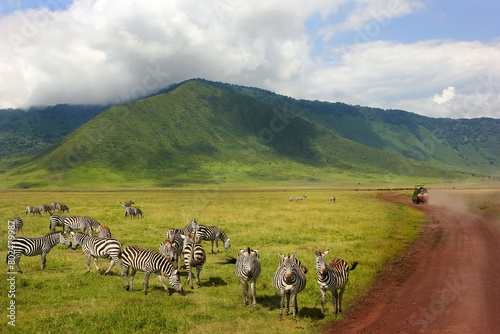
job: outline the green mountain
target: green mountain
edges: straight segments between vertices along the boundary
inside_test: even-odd
[[[488,146],[481,147],[482,151],[475,151],[472,143],[467,144],[471,151],[468,156],[462,142],[449,143],[446,138],[436,136],[436,130],[425,123],[425,118],[400,111],[384,111],[380,115],[373,109],[313,101],[294,100],[267,91],[200,80],[189,80],[161,94],[124,104],[113,106],[86,123],[28,163],[16,168],[5,168],[0,175],[2,183],[13,187],[66,186],[181,186],[195,184],[263,183],[283,182],[289,184],[330,183],[361,180],[370,183],[374,180],[391,185],[404,181],[459,177],[471,172],[467,164],[473,152],[483,158],[475,167],[480,166],[482,174],[488,174],[490,166],[495,166],[500,155]],[[485,139],[492,146],[500,141],[493,134]],[[497,129],[500,125],[494,120],[484,120],[485,124]],[[406,125],[388,116],[390,113],[406,119]]]

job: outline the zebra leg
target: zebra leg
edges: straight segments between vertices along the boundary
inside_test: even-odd
[[[20,259],[22,254],[21,253],[17,253],[19,254],[16,254],[15,259],[15,263],[18,270],[16,271],[19,273],[23,273],[23,272],[20,267],[19,265]]]
[[[338,299],[338,291],[335,289],[332,293],[332,304],[335,299],[334,308],[335,316],[337,316],[339,310],[338,305],[339,300]]]
[[[321,295],[321,301],[322,303],[321,310],[323,317],[325,313],[324,308],[325,300],[326,290],[324,289],[320,289]],[[335,309],[334,300],[334,296],[332,291],[332,304]]]
[[[289,315],[289,305],[290,297],[290,293],[288,290],[286,293],[286,315]],[[292,305],[293,307],[293,304]]]
[[[94,264],[98,272],[102,275],[103,273],[99,268],[97,264],[98,262],[98,258],[96,255],[94,258]],[[110,262],[113,263],[113,261]]]
[[[46,263],[46,257],[47,253],[46,252],[42,252],[41,257],[41,269],[45,269]]]
[[[281,321],[282,321],[283,307],[284,307],[285,299],[285,294],[286,292],[282,290],[281,292],[281,296],[280,311],[280,315],[278,320]]]
[[[130,277],[130,290],[128,290],[134,292],[133,285],[133,280],[137,270],[138,269],[132,268],[132,271]]]
[[[218,242],[218,238],[215,239],[215,241],[218,254],[219,253]]]
[[[192,274],[191,268],[189,264],[185,263],[186,269],[188,273],[188,283],[190,283],[191,290],[192,288],[193,290]]]
[[[128,292],[129,288],[129,268],[130,268],[129,266],[125,266],[126,268],[125,273],[127,278],[127,282],[126,289]]]
[[[254,281],[252,282],[251,283],[251,290],[253,305],[255,311],[257,309],[256,304],[256,288],[255,286],[256,282]]]
[[[110,266],[109,267],[103,274],[103,275],[107,275],[114,265],[116,261],[117,260],[119,259],[112,258],[110,262]],[[123,270],[122,271],[123,273]]]
[[[345,287],[343,287],[342,289],[341,287],[338,298],[339,308],[339,312],[342,313],[342,302],[343,294],[345,290]]]
[[[200,278],[199,278],[201,270],[202,270],[202,266],[200,265],[196,267],[196,269],[197,283],[199,288],[201,287]]]
[[[145,275],[144,290],[143,292],[145,296],[146,294],[147,296],[147,290],[149,278],[150,272],[147,272],[146,270]]]
[[[172,295],[171,294],[166,284],[162,275],[161,276],[161,272],[157,273],[157,276],[160,280],[163,285],[164,288],[167,293],[168,296]]]
[[[90,261],[91,257],[90,253],[85,253],[87,262],[87,273],[91,272],[90,271]]]
[[[248,285],[247,281],[246,281],[242,279],[241,281],[243,290],[243,306],[246,307],[248,300]]]
[[[213,249],[214,245],[214,240],[211,240],[212,249],[212,253],[214,253]],[[218,247],[217,248],[218,250]]]
[[[292,303],[293,317],[293,321],[296,322],[296,314],[298,313],[297,296],[297,292],[293,292],[295,293],[292,293]]]

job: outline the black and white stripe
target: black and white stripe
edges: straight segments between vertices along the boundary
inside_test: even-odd
[[[122,264],[119,258],[122,252],[122,245],[118,240],[110,238],[103,239],[91,236],[78,232],[70,232],[73,240],[73,244],[72,249],[75,250],[79,244],[82,248],[82,249],[86,256],[87,262],[87,272],[90,272],[90,261],[91,257],[94,257],[94,264],[99,273],[106,275],[107,275],[114,265],[116,263],[120,268],[122,277],[124,274]],[[103,273],[99,268],[97,264],[99,258],[110,258],[111,262],[109,268]]]
[[[194,234],[190,233],[187,236],[181,235],[184,240],[183,252],[184,258],[184,263],[188,272],[188,283],[190,283],[191,290],[192,288],[193,290],[192,273],[191,268],[196,268],[196,275],[198,287],[201,287],[199,276],[203,266],[206,260],[206,254],[201,244],[195,242],[195,238]]]
[[[225,248],[226,249],[230,249],[230,240],[224,232],[215,226],[198,225],[198,227],[196,230],[196,238],[198,242],[205,241],[211,241],[212,247],[212,253],[214,253],[213,248],[215,240],[217,251],[219,252],[218,244],[218,240],[221,239]]]
[[[305,274],[308,270],[304,267],[302,267],[301,263],[296,257],[296,252],[293,252],[292,256],[288,255],[287,257],[280,253],[281,260],[277,270],[273,278],[273,285],[281,294],[280,314],[279,321],[282,320],[283,309],[286,296],[286,316],[289,312],[289,305],[290,295],[292,298],[293,320],[296,321],[296,313],[298,313],[297,294],[305,288],[306,284],[306,278]]]
[[[8,221],[8,225],[11,226],[13,226],[14,231],[14,235],[16,235],[20,232],[22,232],[23,224],[22,218],[16,217],[11,220],[13,221]]]
[[[349,271],[355,269],[358,263],[359,262],[353,262],[351,269],[345,260],[337,259],[332,261],[328,267],[326,264],[326,256],[329,251],[325,251],[322,255],[320,251],[315,251],[316,259],[316,264],[318,275],[317,281],[320,288],[322,301],[322,313],[324,316],[324,307],[326,291],[330,291],[332,295],[331,300],[335,315],[342,311],[342,299],[346,284],[348,283],[349,275]]]
[[[54,232],[56,227],[58,226],[63,228],[64,231],[64,221],[67,217],[68,216],[52,215],[49,220],[49,230],[50,228],[51,232]]]
[[[41,215],[41,213],[38,207],[34,206],[27,206],[26,209],[26,213],[29,218],[30,213],[32,213],[36,215],[37,213],[40,217]]]
[[[179,256],[182,254],[184,243],[183,239],[181,235],[181,230],[177,229],[171,229],[167,231],[166,235],[167,241],[168,239],[171,243],[172,247],[173,255],[170,254],[166,256],[173,256],[176,260],[172,260],[176,266],[179,266]],[[161,250],[160,253],[162,253]]]
[[[121,203],[123,208],[129,207],[134,204],[135,204],[134,200],[131,200],[127,202],[123,202]]]
[[[45,204],[41,204],[39,208],[40,213],[46,212],[44,213],[49,213],[49,215],[52,215],[53,213],[53,211],[50,206]]]
[[[15,237],[9,244],[9,250],[7,254],[7,260],[9,264],[9,269],[11,269],[11,265],[16,264],[18,273],[22,273],[19,263],[21,255],[32,256],[41,255],[41,269],[44,269],[46,264],[46,256],[54,246],[60,243],[71,247],[71,243],[66,234],[59,232],[50,233],[42,237],[36,238]]]
[[[80,230],[84,233],[87,233],[88,235],[92,235],[92,226],[90,222],[89,217],[83,216],[68,216],[64,221],[65,232],[67,233],[72,231],[75,230]]]
[[[149,276],[151,273],[155,273],[162,283],[164,288],[168,295],[170,295],[170,293],[163,278],[164,275],[168,277],[170,281],[170,283],[176,291],[183,293],[183,290],[180,282],[179,273],[171,261],[153,250],[143,249],[138,246],[133,245],[125,248],[122,255],[122,259],[125,271],[127,275],[127,290],[133,291],[133,279],[137,270],[145,272],[144,294],[146,295],[148,286]],[[129,268],[132,267],[132,271],[129,284]]]
[[[109,227],[105,226],[99,226],[96,231],[98,235],[96,236],[99,238],[112,238],[111,233]]]

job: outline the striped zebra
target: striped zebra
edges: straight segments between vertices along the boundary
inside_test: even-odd
[[[358,263],[357,261],[352,264],[351,269],[345,260],[337,259],[332,261],[328,267],[326,264],[326,256],[329,251],[325,251],[323,254],[319,251],[315,251],[316,259],[316,264],[318,275],[317,281],[320,288],[322,301],[322,313],[324,316],[324,307],[326,291],[330,291],[332,295],[331,300],[335,315],[342,311],[342,299],[346,284],[348,283],[349,271],[355,269]]]
[[[70,216],[65,218],[64,222],[65,230],[66,233],[70,232],[74,230],[80,230],[84,233],[87,233],[88,235],[92,235],[92,225],[91,225],[89,220],[87,218],[89,217],[81,216]]]
[[[49,227],[51,231],[51,232],[55,232],[55,228],[58,226],[63,227],[63,231],[65,226],[64,223],[64,221],[67,217],[68,216],[52,215],[49,220]]]
[[[195,233],[199,225],[197,222],[197,219],[194,219],[188,223],[184,228],[180,230],[181,235],[187,236],[190,233]]]
[[[67,205],[66,205],[62,203],[55,203],[55,208],[54,212],[56,210],[60,212],[63,212],[67,211],[69,214],[70,210]]]
[[[336,202],[336,198],[337,197],[333,196],[331,198],[330,196],[330,201],[334,203]]]
[[[125,217],[136,218],[136,216],[140,215],[142,219],[143,217],[144,219],[144,214],[139,208],[133,207],[126,207],[125,210]]]
[[[273,285],[281,294],[280,314],[279,321],[282,320],[283,309],[286,296],[286,315],[289,315],[289,305],[290,295],[292,298],[293,320],[296,321],[296,313],[298,313],[297,294],[305,288],[306,284],[306,277],[307,269],[301,265],[301,262],[296,257],[296,252],[292,252],[292,256],[285,256],[280,253],[281,260],[273,278]]]
[[[230,240],[224,232],[215,226],[198,225],[196,232],[196,236],[197,242],[201,243],[201,241],[211,241],[212,247],[212,253],[214,253],[213,248],[215,240],[217,251],[219,253],[218,242],[220,238],[223,243],[225,249],[231,249],[230,244]]]
[[[133,291],[133,280],[137,270],[145,272],[144,294],[146,295],[148,286],[149,276],[151,273],[155,273],[162,283],[164,288],[168,295],[171,295],[162,276],[166,276],[168,277],[173,288],[178,292],[183,294],[183,290],[180,282],[179,273],[171,261],[153,250],[143,249],[137,246],[133,245],[125,248],[122,254],[122,259],[125,272],[127,276],[127,290]],[[132,271],[129,284],[129,268],[132,267]]]
[[[251,286],[251,292],[253,304],[254,309],[257,310],[256,303],[256,293],[255,286],[257,278],[261,275],[261,266],[257,252],[259,251],[257,249],[253,250],[249,248],[240,250],[239,254],[237,259],[231,257],[227,260],[222,262],[218,262],[218,264],[228,264],[232,263],[235,264],[235,273],[241,281],[243,292],[243,306],[246,307],[248,303],[248,282]]]
[[[121,202],[122,207],[124,208],[129,207],[134,204],[135,204],[134,200],[131,200],[127,202]]]
[[[98,233],[97,237],[100,238],[112,238],[111,233],[109,227],[105,226],[99,226],[96,231]]]
[[[27,206],[26,209],[26,213],[29,218],[30,213],[32,213],[36,215],[37,213],[40,216],[42,216],[40,211],[38,207],[34,206]]]
[[[199,276],[203,266],[206,260],[206,254],[201,244],[195,242],[195,235],[190,232],[187,236],[181,235],[184,240],[183,251],[184,259],[184,263],[188,272],[188,282],[192,290],[193,288],[192,273],[191,268],[196,267],[196,275],[198,287],[201,287]]]
[[[54,213],[52,209],[49,205],[43,204],[41,204],[39,208],[40,213],[46,212],[44,213],[49,213],[49,215],[52,215]]]
[[[296,197],[296,201],[303,200],[304,200],[308,197],[304,194],[303,196]]]
[[[32,256],[41,255],[41,269],[44,269],[46,264],[46,256],[54,246],[60,243],[69,247],[71,246],[71,242],[65,233],[60,231],[58,232],[50,233],[42,237],[36,238],[15,237],[9,244],[9,250],[7,254],[8,269],[14,269],[14,263],[17,267],[17,272],[22,273],[19,263],[21,255]]]
[[[79,244],[82,248],[82,249],[86,256],[87,262],[87,273],[90,273],[90,261],[91,257],[94,257],[94,264],[98,272],[101,274],[107,275],[114,265],[116,263],[119,267],[121,271],[121,276],[124,276],[124,272],[122,264],[119,258],[122,252],[122,245],[118,240],[110,238],[104,239],[91,236],[78,232],[70,232],[73,242],[72,249],[75,250]],[[109,267],[103,274],[97,265],[98,261],[98,258],[110,258],[111,262]]]
[[[181,230],[175,229],[171,229],[167,231],[166,235],[167,241],[168,239],[171,243],[172,247],[173,255],[169,253],[167,256],[175,258],[175,260],[173,260],[174,264],[178,266],[179,264],[179,257],[182,253],[184,244],[183,238],[181,236]],[[162,253],[161,250],[160,253]]]
[[[100,232],[98,231],[101,226],[100,223],[99,223],[95,220],[90,217],[86,216],[85,217],[91,226],[96,232],[96,233]]]
[[[11,220],[13,221],[8,221],[9,230],[11,225],[13,230],[14,231],[14,235],[16,235],[20,232],[22,232],[23,224],[22,218],[16,217]]]

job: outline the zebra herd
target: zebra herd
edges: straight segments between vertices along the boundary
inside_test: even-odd
[[[184,294],[179,275],[179,257],[182,253],[184,266],[188,274],[187,282],[193,290],[192,270],[196,271],[197,286],[201,288],[200,273],[207,258],[201,242],[211,241],[213,254],[214,241],[218,252],[218,239],[223,242],[224,248],[231,249],[230,240],[224,232],[215,226],[200,225],[195,218],[182,229],[171,228],[167,231],[165,240],[160,243],[158,252],[133,245],[124,248],[119,240],[111,238],[110,227],[100,225],[97,221],[87,216],[68,216],[52,215],[49,220],[50,233],[42,237],[35,238],[17,237],[10,241],[7,256],[8,270],[14,270],[14,264],[18,273],[22,273],[19,262],[22,255],[31,256],[41,255],[41,269],[45,268],[47,255],[54,246],[60,243],[74,250],[80,245],[86,258],[88,274],[90,270],[90,261],[94,257],[94,266],[100,274],[107,275],[115,264],[120,268],[121,276],[127,277],[126,290],[133,291],[133,280],[137,271],[146,272],[143,292],[146,296],[150,274],[154,273],[160,280],[166,292],[171,295],[163,277],[168,277],[171,285],[175,291]],[[295,321],[298,311],[297,294],[305,289],[307,270],[294,252],[286,256],[280,253],[280,261],[273,277],[273,286],[281,295],[279,321],[281,321],[286,301],[286,315],[289,314],[290,299],[292,299],[293,320]],[[359,262],[352,263],[351,267],[343,259],[335,259],[327,266],[325,258],[328,252],[315,251],[318,284],[320,289],[322,302],[321,311],[324,316],[325,291],[331,291],[331,300],[335,316],[342,311],[342,299],[349,276],[349,272],[355,269]],[[234,272],[242,284],[244,308],[248,303],[248,293],[250,288],[253,307],[257,310],[256,291],[256,282],[261,274],[261,268],[258,250],[249,248],[240,250],[237,258],[230,258],[217,264],[235,264]],[[110,258],[110,265],[104,272],[98,267],[98,258]],[[15,226],[16,235],[22,229],[22,220],[17,217],[8,223]],[[122,203],[125,209],[130,208],[134,201]],[[62,227],[63,231],[55,231],[55,227]],[[129,275],[130,267],[133,271]]]
[[[304,194],[305,195],[296,197],[296,201],[302,201],[306,199],[308,197]],[[331,196],[330,198],[330,202],[334,203],[336,202],[336,198],[335,196]],[[289,199],[290,202],[293,202],[294,199],[293,196],[290,196]]]

